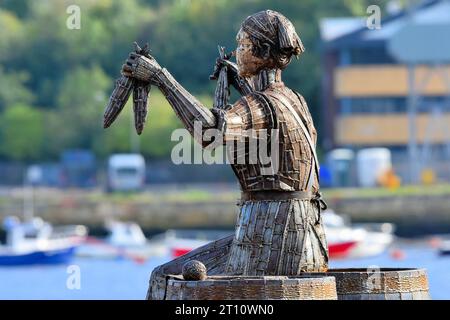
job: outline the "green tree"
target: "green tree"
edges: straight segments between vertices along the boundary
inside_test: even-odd
[[[174,129],[182,127],[171,107],[157,88],[153,88],[150,94],[149,102],[148,106],[149,110],[146,126],[141,136],[138,137],[134,128],[134,122],[131,98],[124,109],[111,127],[103,131],[96,136],[94,150],[103,157],[105,157],[112,153],[125,152],[132,152],[132,141],[137,139],[140,147],[140,152],[146,156],[152,158],[168,157],[175,142],[171,142],[171,135]]]
[[[137,134],[132,131],[132,110],[131,112],[132,105],[131,98],[122,111],[120,115],[108,129],[100,129],[102,130],[99,134],[95,136],[93,143],[93,150],[104,159],[112,153],[127,153],[131,152],[131,134]],[[99,127],[101,126],[102,122],[100,122]]]
[[[16,105],[7,109],[1,114],[0,123],[0,152],[3,156],[12,160],[38,160],[42,155],[44,140],[44,127],[42,111],[25,105]]]
[[[172,148],[178,142],[170,140],[172,133],[175,129],[184,128],[180,120],[179,121],[171,107],[162,94],[154,87],[150,97],[149,113],[146,127],[140,139],[142,153],[151,158],[160,158],[170,156]],[[201,95],[197,97],[204,105],[209,107],[212,106],[213,101],[211,96]]]
[[[0,66],[0,110],[4,109],[15,104],[24,104],[28,105],[32,103],[34,99],[34,96],[26,86],[25,83],[29,80],[29,75],[25,72],[17,72],[5,73],[1,65]]]
[[[56,98],[58,107],[55,111],[51,111],[46,114],[46,135],[49,142],[46,148],[47,153],[56,157],[63,149],[70,148],[91,148],[96,135],[101,131],[102,117],[102,113],[107,101],[106,91],[110,89],[111,82],[99,66],[95,66],[91,68],[79,67],[67,73],[61,84],[59,92]]]
[[[155,56],[161,64],[169,69],[182,85],[195,94],[211,97],[214,91],[215,82],[208,79],[217,55],[217,44],[224,45],[227,51],[234,50],[236,45],[235,36],[241,23],[248,15],[264,9],[276,10],[287,16],[295,26],[306,47],[306,51],[298,61],[293,61],[283,76],[287,85],[303,94],[309,105],[317,127],[320,131],[319,103],[321,78],[319,20],[324,17],[366,15],[367,5],[376,4],[384,10],[388,0],[361,0],[357,1],[345,0],[318,1],[314,0],[283,0],[279,1],[261,0],[242,1],[238,0],[131,0],[123,1],[101,0],[71,0],[49,1],[1,0],[0,8],[0,110],[3,114],[16,104],[25,105],[37,110],[45,122],[45,147],[41,153],[43,157],[57,157],[63,149],[77,147],[94,149],[98,154],[105,155],[113,152],[130,150],[130,112],[124,111],[112,128],[106,131],[101,128],[103,111],[115,79],[119,76],[121,66],[132,48],[133,40],[142,43],[149,42]],[[170,134],[174,127],[181,127],[172,111],[154,87],[150,99],[150,110],[148,124],[140,140],[142,152],[149,157],[169,157],[171,147]],[[74,4],[81,8],[81,30],[71,30],[66,27],[67,7]]]
[[[29,11],[30,5],[30,1],[28,0],[2,0],[1,4],[0,6],[4,8],[9,11],[13,12],[16,15],[21,18],[25,18],[27,15]]]
[[[0,62],[6,60],[10,57],[15,53],[15,45],[19,42],[23,40],[24,35],[24,26],[23,21],[18,18],[14,13],[0,8],[0,28],[1,32],[0,43]]]

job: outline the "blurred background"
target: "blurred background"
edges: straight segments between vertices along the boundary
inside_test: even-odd
[[[292,21],[307,51],[283,73],[285,83],[306,98],[318,132],[318,152],[321,165],[321,186],[330,209],[324,215],[332,267],[425,267],[428,271],[432,298],[450,299],[450,91],[450,0],[333,0],[329,1],[201,0],[61,0],[0,0],[0,218],[3,222],[0,232],[0,299],[141,299],[145,297],[149,275],[154,267],[209,241],[233,233],[240,188],[228,164],[174,164],[171,159],[173,130],[182,126],[157,88],[151,90],[148,123],[141,137],[135,133],[131,109],[129,104],[110,129],[102,129],[103,112],[122,65],[136,41],[142,44],[149,42],[153,55],[186,88],[208,106],[212,106],[215,81],[208,80],[218,55],[217,45],[225,46],[228,52],[235,49],[235,37],[241,23],[247,16],[264,9],[278,10]]]

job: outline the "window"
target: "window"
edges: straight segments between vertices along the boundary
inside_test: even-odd
[[[353,64],[392,64],[397,62],[389,55],[384,45],[380,46],[376,46],[360,48],[352,48],[349,50],[350,54],[350,63]]]
[[[135,176],[137,173],[137,169],[132,167],[122,167],[117,169],[117,174],[121,176]]]
[[[366,98],[343,98],[339,100],[339,114],[343,115],[358,114],[381,114],[404,113],[408,112],[408,99],[405,97],[368,97]],[[430,112],[437,108],[444,112],[450,112],[450,100],[446,100],[445,97],[421,97],[417,103],[417,112],[419,113]]]

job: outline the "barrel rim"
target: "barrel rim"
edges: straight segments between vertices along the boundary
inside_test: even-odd
[[[405,275],[407,274],[412,275],[417,274],[415,275],[420,275],[427,274],[426,268],[422,268],[404,267],[400,268],[384,267],[379,267],[371,266],[364,268],[335,268],[329,269],[324,272],[307,272],[303,274],[306,276],[316,275],[325,276],[333,276],[347,274],[353,275],[360,274],[375,273],[379,273],[388,276]]]
[[[321,275],[335,276],[338,296],[342,296],[360,294],[383,294],[392,295],[416,293],[429,291],[429,287],[427,271],[425,268],[409,268],[405,267],[399,268],[385,268],[369,267],[367,268],[342,268],[330,269]],[[378,275],[378,280],[373,277]]]
[[[331,275],[329,276],[324,275],[320,274],[314,275],[307,274],[303,275],[287,276],[246,276],[224,275],[215,275],[209,276],[203,280],[184,280],[183,275],[170,275],[167,277],[168,281],[173,283],[177,282],[190,283],[206,282],[217,283],[217,284],[222,282],[227,283],[240,283],[244,282],[259,283],[257,282],[265,283],[270,282],[268,283],[284,282],[282,283],[291,282],[314,282],[314,280],[318,280],[328,282],[335,282],[335,277]]]
[[[172,275],[167,277],[167,294],[166,299],[170,300],[185,299],[191,300],[214,299],[260,299],[269,300],[278,299],[325,300],[337,300],[336,279],[331,276],[243,276],[217,275],[211,276],[204,280],[183,280],[182,275]]]

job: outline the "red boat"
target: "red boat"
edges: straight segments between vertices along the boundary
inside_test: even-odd
[[[330,244],[328,248],[329,252],[329,257],[332,259],[336,259],[343,258],[347,257],[351,250],[357,243],[356,241],[351,241],[347,242],[343,242],[341,243]],[[172,257],[175,258],[183,255],[188,253],[189,252],[195,248],[181,247],[175,247],[173,248],[172,249]]]
[[[177,243],[173,244],[170,249],[172,258],[175,258],[183,255],[200,246],[208,243],[208,241],[201,242],[197,241],[193,241],[192,239],[178,239]],[[357,245],[357,241],[343,241],[345,242],[330,243],[328,247],[329,253],[329,258],[334,259],[346,258],[354,247]]]
[[[354,247],[356,246],[357,242],[358,241],[346,241],[348,242],[335,243],[329,244],[328,248],[329,252],[329,255],[330,259],[335,259],[346,258]]]

